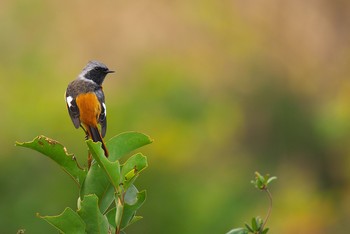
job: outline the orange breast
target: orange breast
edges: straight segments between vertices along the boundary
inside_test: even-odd
[[[96,127],[98,122],[99,121],[97,121],[101,112],[101,107],[96,95],[94,93],[90,92],[91,93],[86,93],[78,95],[76,99],[76,102],[80,112],[80,121],[85,125],[92,126]]]

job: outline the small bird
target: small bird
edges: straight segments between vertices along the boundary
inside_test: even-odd
[[[108,157],[108,152],[103,139],[106,133],[107,125],[105,99],[102,84],[107,74],[115,72],[108,69],[106,65],[98,61],[89,61],[77,78],[68,85],[65,95],[66,103],[70,117],[76,129],[80,127],[84,130],[87,139],[91,138],[95,142],[101,142],[106,157]],[[99,123],[101,129],[100,131],[98,127]],[[89,166],[91,162],[89,157]]]

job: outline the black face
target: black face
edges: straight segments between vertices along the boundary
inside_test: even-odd
[[[87,79],[91,79],[92,80],[99,85],[101,85],[105,78],[108,73],[112,73],[114,71],[110,71],[107,67],[97,66],[96,66],[88,72],[87,73],[85,76]]]

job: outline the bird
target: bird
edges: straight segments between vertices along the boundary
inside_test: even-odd
[[[106,109],[105,98],[102,86],[102,84],[107,74],[116,72],[110,69],[104,64],[95,60],[93,60],[88,62],[76,79],[69,83],[65,93],[65,100],[69,115],[76,129],[80,127],[85,131],[85,139],[91,139],[95,142],[101,142],[105,156],[108,157],[108,151],[103,139],[106,133],[107,127]],[[89,165],[90,167],[91,159],[89,155]],[[99,130],[98,124],[101,126]]]

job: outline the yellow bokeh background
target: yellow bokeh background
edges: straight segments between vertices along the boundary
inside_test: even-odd
[[[75,210],[78,190],[68,176],[53,162],[35,152],[14,146],[15,141],[28,141],[41,134],[59,140],[85,166],[87,152],[83,132],[74,128],[68,115],[63,96],[67,84],[76,77],[89,60],[98,59],[117,72],[107,77],[104,83],[108,116],[107,139],[123,131],[138,131],[148,134],[156,141],[141,150],[148,156],[149,167],[136,182],[138,189],[147,189],[148,199],[138,213],[145,218],[130,227],[126,233],[225,233],[232,228],[242,226],[254,216],[266,214],[268,199],[249,184],[256,171],[276,175],[279,179],[270,186],[275,203],[268,225],[271,234],[348,233],[350,211],[350,30],[350,2],[341,0],[329,1],[240,0],[224,1],[205,0],[199,1],[118,1],[114,0],[86,1],[3,0],[0,9],[0,113],[2,124],[0,138],[0,233],[14,233],[19,229],[26,229],[27,233],[55,233],[54,229],[34,215],[57,215],[68,205]]]

